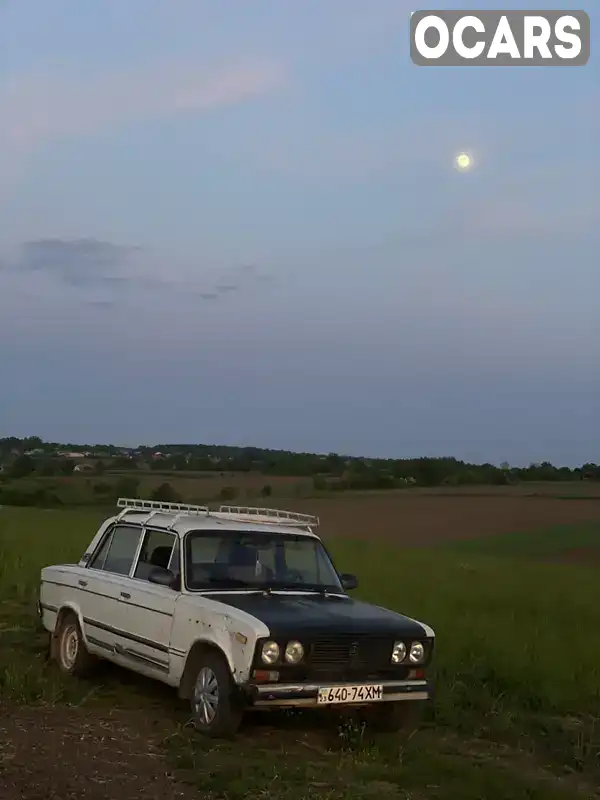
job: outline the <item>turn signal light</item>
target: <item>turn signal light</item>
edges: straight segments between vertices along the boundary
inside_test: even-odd
[[[258,682],[262,682],[266,683],[271,682],[275,682],[279,680],[279,672],[275,671],[261,670],[254,670],[253,675],[254,679]]]

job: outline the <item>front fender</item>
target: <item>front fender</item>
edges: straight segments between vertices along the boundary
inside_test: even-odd
[[[185,663],[187,663],[191,652],[200,645],[208,647],[219,651],[226,661],[235,684],[243,684],[248,681],[252,662],[253,648],[247,637],[230,633],[226,628],[214,629],[195,638],[185,654]]]
[[[70,612],[74,613],[77,619],[84,642],[87,645],[88,644],[83,620],[83,616],[77,603],[73,601],[65,601],[59,608],[56,617],[55,628],[54,626],[53,635],[55,635],[57,631],[59,623],[65,613]]]
[[[249,678],[257,637],[268,635],[268,628],[251,616],[208,597],[191,598],[184,596],[177,601],[171,636],[171,652],[186,663],[193,646],[199,643],[214,647],[222,653],[229,667],[233,679],[236,684],[245,684]]]
[[[74,601],[66,601],[57,609],[55,619],[54,626],[50,631],[50,657],[55,659],[57,658],[58,636],[57,636],[60,626],[60,622],[66,613],[73,613],[76,617],[85,647],[88,648],[88,644],[83,623],[83,617],[79,607]]]

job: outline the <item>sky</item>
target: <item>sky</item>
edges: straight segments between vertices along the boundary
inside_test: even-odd
[[[403,0],[126,0],[0,0],[0,436],[38,435],[49,441],[123,444],[197,442],[388,457],[451,456],[477,462],[524,464],[545,460],[570,465],[600,461],[600,69],[594,52],[599,42],[591,0],[580,5],[592,15],[592,57],[585,68],[417,68],[409,59],[408,22],[412,9],[457,7],[447,0],[416,6]],[[453,161],[462,150],[473,155],[473,169],[459,173]],[[460,8],[498,8],[481,0]],[[531,10],[562,6],[529,1]]]

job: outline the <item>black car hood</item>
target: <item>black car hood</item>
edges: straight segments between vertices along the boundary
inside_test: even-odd
[[[421,624],[398,613],[347,597],[317,595],[246,593],[231,592],[226,594],[212,595],[210,599],[239,609],[255,617],[267,626],[272,636],[340,634],[348,633],[423,639],[428,634]]]

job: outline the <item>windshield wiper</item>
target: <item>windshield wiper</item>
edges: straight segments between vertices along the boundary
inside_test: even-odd
[[[211,578],[208,582],[211,586],[214,585],[225,588],[243,588],[252,589],[257,588],[256,585],[247,582],[240,579],[222,578]]]
[[[332,593],[331,587],[313,584],[304,584],[296,582],[284,583],[286,582],[272,582],[264,585],[264,590],[269,592],[276,591],[294,591],[315,593],[324,596]]]

